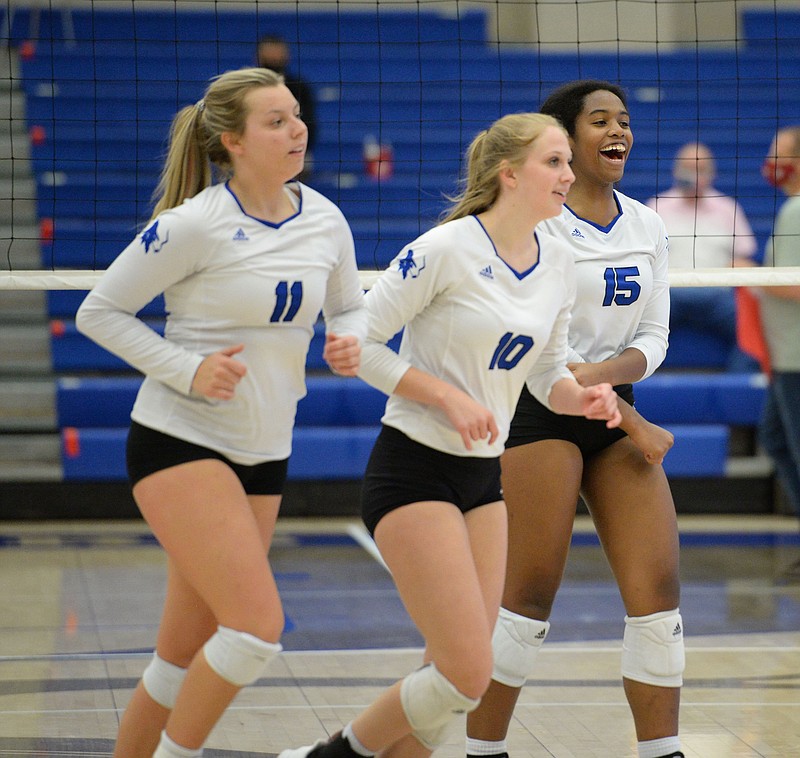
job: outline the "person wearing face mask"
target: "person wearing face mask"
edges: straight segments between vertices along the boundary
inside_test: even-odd
[[[757,244],[744,211],[735,199],[725,195],[713,186],[716,175],[715,159],[710,149],[702,143],[687,143],[678,150],[673,165],[673,186],[646,203],[663,218],[669,237],[669,268],[674,269],[718,268],[754,265]],[[757,371],[757,363],[738,348],[736,330],[736,302],[733,288],[719,287],[681,287],[671,289],[670,328],[674,331],[683,328],[712,333],[723,341],[729,350],[725,368],[734,371]]]
[[[285,83],[299,103],[301,116],[308,129],[308,139],[304,170],[299,179],[307,180],[313,171],[313,152],[316,142],[318,131],[315,108],[315,93],[309,83],[295,72],[289,70],[289,65],[291,61],[290,48],[285,39],[277,35],[263,35],[259,40],[256,53],[258,66],[272,70],[284,77]]]
[[[760,429],[760,442],[775,464],[778,478],[793,509],[800,517],[800,285],[760,288],[761,322],[772,369],[769,389]],[[772,234],[765,251],[764,266],[800,266],[800,125],[780,129],[774,137],[762,169],[763,178],[787,196],[777,215]],[[783,573],[783,579],[800,582],[800,560]]]

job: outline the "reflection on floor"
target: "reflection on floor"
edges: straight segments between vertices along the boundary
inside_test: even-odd
[[[142,522],[0,524],[0,756],[111,756],[119,716],[152,650],[163,594],[163,553]],[[336,731],[387,686],[419,664],[422,640],[410,622],[370,539],[356,521],[281,521],[271,555],[286,611],[285,653],[256,685],[243,691],[210,737],[206,756],[267,756]],[[778,518],[682,517],[682,611],[687,632],[687,668],[682,700],[682,735],[687,758],[726,758],[730,756],[800,756],[800,585],[782,581],[781,573],[800,557],[800,537],[796,521]],[[589,524],[580,519],[565,580],[552,617],[552,631],[540,657],[538,670],[523,692],[509,737],[513,758],[635,756],[635,737],[619,679],[619,651],[624,613],[613,581]],[[457,735],[440,751],[442,758],[463,758],[463,738]]]

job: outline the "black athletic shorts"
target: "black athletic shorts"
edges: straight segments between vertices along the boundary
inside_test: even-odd
[[[232,469],[241,482],[246,493],[252,495],[278,495],[282,493],[287,474],[288,460],[272,461],[254,465],[245,465],[234,463],[221,454],[211,449],[182,440],[132,421],[127,440],[126,457],[128,475],[131,486],[147,476],[170,467],[197,460],[212,459],[223,461]]]
[[[480,506],[502,500],[499,458],[461,457],[438,451],[412,440],[399,430],[388,426],[382,426],[366,468],[361,500],[362,518],[371,535],[381,518],[391,511],[405,505],[426,501],[442,501],[454,504],[464,513]]]
[[[542,440],[557,439],[573,442],[580,450],[585,460],[628,435],[619,428],[607,429],[605,421],[587,419],[581,416],[576,416],[556,414],[541,403],[524,387],[511,424],[509,437],[506,443],[506,449]],[[632,384],[624,384],[614,388],[619,396],[633,406],[634,400]]]

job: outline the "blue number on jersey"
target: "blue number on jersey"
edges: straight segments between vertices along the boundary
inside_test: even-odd
[[[639,276],[638,265],[630,267],[606,268],[604,273],[605,283],[605,293],[603,303],[604,308],[614,304],[624,306],[634,303],[639,297],[641,293],[641,285],[631,277]]]
[[[525,354],[532,348],[534,341],[530,336],[524,335],[519,335],[515,336],[510,332],[506,332],[500,339],[492,357],[489,368],[491,370],[496,368],[507,370],[513,369]]]
[[[289,290],[288,282],[284,280],[278,283],[275,290],[276,298],[276,303],[269,322],[292,321],[301,306],[303,294],[302,281],[293,282]]]

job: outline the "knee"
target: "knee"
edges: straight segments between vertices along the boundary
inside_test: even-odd
[[[143,673],[142,684],[149,697],[164,708],[171,710],[174,706],[177,696],[186,674],[187,669],[169,662],[160,657],[157,652],[153,657]]]
[[[485,645],[476,645],[460,654],[452,654],[436,657],[437,670],[461,693],[469,698],[478,699],[483,695],[491,682],[493,666],[493,659],[491,643],[488,637]]]
[[[503,599],[503,607],[516,614],[531,619],[547,620],[551,614],[559,584],[558,579],[546,579],[540,582],[538,579],[524,587],[513,590],[506,589]]]
[[[683,622],[678,609],[637,617],[626,616],[622,660],[622,673],[625,678],[658,687],[681,687],[683,682],[682,677],[685,666],[685,654],[683,632]]]
[[[680,599],[680,581],[677,564],[673,568],[665,567],[662,573],[655,577],[650,591],[648,597],[651,612],[653,608],[674,608],[678,606]]]
[[[454,725],[459,714],[469,713],[479,706],[480,696],[472,697],[462,691],[436,668],[435,664],[431,663],[408,675],[402,682],[400,692],[401,704],[407,720],[411,726],[413,736],[428,750],[433,751],[443,744]],[[488,677],[485,684],[488,688]]]
[[[236,686],[241,687],[255,682],[265,671],[271,661],[282,649],[280,643],[271,643],[250,634],[219,625],[216,633],[210,638],[203,648],[203,653],[209,666],[218,676]]]
[[[537,655],[547,635],[550,626],[549,622],[528,618],[512,612],[505,608],[501,608],[499,613],[492,640],[493,652],[493,671],[492,678],[500,683],[510,687],[522,687],[533,671]]]
[[[484,690],[476,697],[461,691],[456,684],[441,673],[434,663],[429,663],[406,677],[402,682],[400,691],[401,703],[407,720],[415,731],[436,729],[446,724],[456,715],[470,712],[477,707]],[[487,676],[486,687],[489,681]]]

